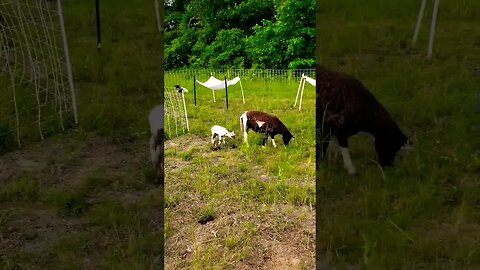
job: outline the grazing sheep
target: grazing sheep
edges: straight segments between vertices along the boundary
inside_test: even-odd
[[[351,160],[348,149],[348,138],[360,132],[366,132],[374,136],[375,142],[375,148],[379,159],[379,163],[382,167],[391,166],[398,151],[404,146],[411,145],[410,141],[403,133],[387,111],[379,102],[364,86],[360,81],[350,75],[329,70],[317,64],[316,73],[316,79],[318,80],[316,101],[317,111],[317,161],[319,160],[318,155],[321,155],[321,160],[325,159],[326,154],[329,143],[330,136],[336,136],[341,150],[344,164],[349,174],[355,174],[356,172]]]
[[[275,135],[279,134],[283,136],[282,137],[284,145],[288,145],[293,136],[285,125],[275,116],[270,115],[266,113],[258,111],[245,111],[240,117],[240,130],[244,132],[244,142],[248,144],[247,135],[248,130],[251,129],[256,132],[266,134],[262,142],[262,146],[264,147],[269,137],[271,138],[273,146],[276,147],[276,144],[274,140]]]
[[[159,105],[152,110],[149,115],[149,122],[151,134],[150,143],[150,149],[151,161],[156,171],[157,178],[157,182],[163,184],[164,180],[163,167],[163,161],[164,156],[163,154],[164,146],[163,148],[164,138],[164,109],[163,105]]]
[[[211,131],[212,135],[211,136],[211,141],[214,147],[219,147],[223,140],[223,144],[225,144],[225,137],[229,137],[229,138],[233,139],[235,135],[234,131],[230,132],[225,128],[221,126],[215,125],[213,127],[212,125]],[[218,139],[218,144],[217,141],[217,137]]]

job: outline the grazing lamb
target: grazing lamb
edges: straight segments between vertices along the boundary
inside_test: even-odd
[[[150,149],[151,161],[156,171],[157,178],[157,182],[163,184],[164,181],[163,166],[164,157],[163,153],[164,147],[163,148],[164,138],[164,109],[163,105],[159,105],[152,110],[149,115],[149,122],[151,134],[150,143]]]
[[[233,139],[235,135],[234,131],[230,132],[225,128],[221,126],[215,125],[213,127],[212,125],[211,131],[212,135],[211,136],[211,140],[214,147],[219,147],[223,140],[223,144],[225,144],[225,137],[228,137]],[[217,137],[218,139],[218,145],[217,142]]]
[[[320,161],[325,159],[326,154],[329,143],[330,136],[336,136],[341,150],[344,164],[349,174],[355,174],[356,172],[351,160],[348,149],[348,138],[360,132],[366,132],[372,134],[375,140],[375,148],[379,159],[379,163],[382,167],[391,166],[398,151],[403,147],[411,144],[410,140],[403,133],[387,111],[360,81],[347,74],[331,71],[318,64],[316,69],[317,89],[316,104],[317,108],[316,112],[317,126],[317,167],[318,165],[318,155],[322,155]]]
[[[275,135],[281,134],[283,139],[284,145],[288,145],[293,136],[284,124],[275,116],[270,115],[266,113],[258,111],[245,111],[240,117],[240,129],[244,134],[244,142],[248,144],[247,135],[248,130],[251,129],[256,132],[266,134],[262,142],[262,146],[264,147],[269,137],[271,138],[273,146],[276,147],[276,144],[274,140]]]

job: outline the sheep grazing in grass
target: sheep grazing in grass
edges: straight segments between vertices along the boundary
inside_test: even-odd
[[[349,174],[356,174],[356,169],[352,163],[348,148],[348,138],[360,132],[365,132],[373,135],[375,142],[375,148],[379,159],[379,163],[382,167],[391,166],[398,151],[405,146],[411,145],[410,141],[404,134],[381,103],[371,94],[361,82],[352,76],[347,74],[329,70],[322,66],[317,65],[316,71],[317,89],[316,104],[317,108],[316,113],[317,122],[317,163],[319,159],[318,155],[321,155],[320,161],[325,159],[331,135],[336,137],[341,150],[344,164]]]
[[[156,172],[157,180],[158,183],[163,183],[164,176],[163,171],[163,162],[164,157],[163,153],[164,147],[163,148],[164,138],[164,109],[163,105],[159,105],[152,110],[149,115],[149,122],[151,134],[150,141],[150,149],[151,161]]]
[[[234,131],[230,132],[225,128],[221,126],[215,125],[211,127],[211,141],[214,147],[220,147],[221,143],[225,144],[225,137],[228,137],[232,139],[236,136],[235,135]]]
[[[248,137],[247,133],[249,129],[251,129],[256,132],[266,134],[262,142],[262,146],[266,146],[265,145],[269,137],[270,138],[274,147],[276,147],[276,144],[274,140],[275,135],[279,134],[282,135],[282,138],[285,146],[289,144],[289,143],[294,137],[290,132],[286,126],[275,116],[270,115],[266,113],[258,111],[245,111],[240,117],[240,129],[244,134],[244,142],[248,144]]]

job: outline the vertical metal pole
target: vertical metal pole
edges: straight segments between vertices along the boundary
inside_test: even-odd
[[[436,21],[438,10],[438,8],[440,0],[435,0],[432,17],[430,31],[429,43],[428,48],[427,58],[430,58],[432,54],[433,42],[435,33]]]
[[[157,29],[161,34],[161,25],[160,20],[159,7],[158,0],[154,0],[155,12],[157,24]]]
[[[67,39],[64,22],[61,0],[57,0],[57,7],[59,15],[60,24],[63,42],[64,49],[64,53],[66,62],[67,73],[69,85],[71,91],[72,97],[72,103],[73,107],[75,124],[78,124],[77,104],[76,99],[76,92],[74,88],[73,77],[72,73],[70,60],[69,55],[68,44]]]
[[[101,30],[100,23],[101,25],[100,17],[99,0],[96,0],[96,22],[97,40],[97,49],[100,50],[101,48]]]
[[[226,108],[228,111],[228,90],[227,81],[227,77],[225,77],[225,84],[226,100]]]
[[[414,45],[416,43],[418,36],[421,23],[421,22],[424,12],[426,4],[426,0],[422,0],[421,6],[417,17],[417,21],[416,26],[414,31],[414,35],[412,41],[412,45]]]
[[[194,105],[196,108],[196,79],[194,74]]]

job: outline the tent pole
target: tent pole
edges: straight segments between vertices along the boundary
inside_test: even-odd
[[[303,73],[298,87],[296,96],[294,106],[295,107],[296,105],[300,90],[302,83],[304,79],[304,75]]]
[[[432,17],[431,22],[430,33],[428,49],[427,58],[430,58],[432,54],[433,42],[434,37],[435,33],[436,20],[438,11],[438,8],[440,0],[435,0],[434,4]]]
[[[227,81],[227,77],[224,77],[225,85],[226,101],[226,108],[228,111],[228,88]]]
[[[416,43],[418,36],[420,28],[422,18],[424,13],[426,2],[426,0],[422,0],[420,9],[417,17],[417,21],[416,26],[414,31],[414,35],[412,41],[412,45],[414,45]]]
[[[241,79],[239,80],[242,94],[243,104],[245,104],[245,101],[243,87],[241,81]]]
[[[301,93],[299,105],[299,112],[301,109],[302,101],[303,99],[303,95],[305,84],[306,79],[304,79],[302,84],[302,88]]]
[[[194,74],[194,105],[196,108],[196,79]]]

